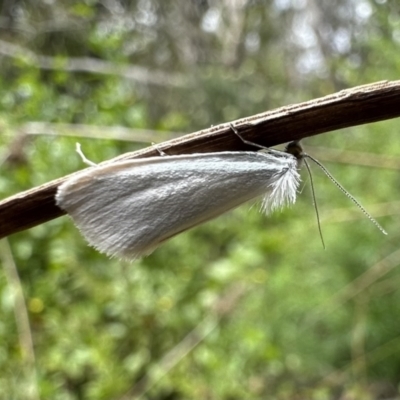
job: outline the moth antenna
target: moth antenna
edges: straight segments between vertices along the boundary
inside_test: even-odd
[[[323,248],[325,250],[326,248],[323,236],[320,220],[319,212],[315,193],[315,189],[313,181],[313,179],[310,167],[306,159],[304,158],[303,160],[308,172],[310,180],[311,190],[314,206],[316,214],[317,223],[320,236]]]
[[[315,193],[315,189],[312,176],[311,169],[306,159],[306,154],[303,150],[302,146],[299,140],[288,143],[285,149],[286,152],[293,155],[298,161],[299,167],[303,161],[306,166],[307,170],[310,180],[312,197],[316,214],[317,223],[320,236],[323,248],[326,249],[325,242],[324,242],[318,207]]]
[[[373,224],[384,234],[387,235],[387,233],[383,228],[368,212],[360,203],[360,202],[345,189],[332,175],[324,166],[322,163],[321,163],[316,159],[309,155],[305,153],[304,152],[303,157],[309,158],[311,160],[321,168],[321,169],[326,175],[339,189],[343,193],[356,205]]]

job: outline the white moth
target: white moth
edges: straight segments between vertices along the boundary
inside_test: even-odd
[[[259,152],[221,152],[198,154],[154,157],[135,160],[122,161],[102,166],[98,166],[87,160],[78,147],[78,152],[84,161],[94,166],[71,178],[59,186],[56,196],[56,203],[70,215],[90,245],[109,255],[127,259],[134,259],[148,254],[165,241],[182,232],[218,216],[252,199],[262,196],[262,210],[267,214],[286,205],[294,204],[300,180],[298,169],[303,159],[309,173],[317,218],[322,243],[325,248],[321,230],[310,168],[307,162],[307,158],[315,162],[332,181],[370,220],[383,234],[387,233],[366,210],[329,172],[320,162],[304,152],[298,140],[290,142],[284,152],[269,149],[243,139],[231,124],[232,131],[245,143],[261,148]]]
[[[70,215],[90,245],[109,255],[125,259],[134,259],[148,254],[165,241],[182,232],[222,214],[249,200],[262,196],[262,210],[267,214],[286,205],[294,204],[300,179],[298,171],[298,161],[292,154],[268,149],[264,151],[219,152],[211,153],[154,157],[142,159],[122,161],[102,166],[94,166],[71,178],[59,186],[55,202]]]

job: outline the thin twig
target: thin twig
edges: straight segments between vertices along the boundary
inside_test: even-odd
[[[2,262],[4,272],[6,279],[14,300],[14,305],[13,309],[18,333],[19,345],[21,349],[23,370],[25,370],[29,379],[29,387],[26,393],[27,399],[35,400],[39,400],[39,391],[37,385],[37,375],[34,348],[30,324],[23,291],[17,268],[7,239],[2,239],[0,242],[0,258]]]
[[[143,67],[113,63],[108,61],[85,57],[78,58],[68,57],[62,64],[59,57],[55,57],[39,55],[35,53],[27,48],[0,39],[0,54],[7,57],[23,59],[42,69],[75,72],[85,72],[110,75],[116,75],[126,79],[133,80],[145,84],[149,84],[165,86],[182,87],[188,86],[189,82],[183,75],[177,74],[167,73],[163,71],[151,71],[147,68]]]
[[[164,356],[156,366],[150,370],[148,374],[139,381],[135,385],[130,391],[118,400],[123,400],[134,399],[139,400],[143,396],[164,377],[186,356],[210,334],[220,323],[221,319],[229,316],[234,310],[241,298],[245,295],[249,288],[243,283],[233,284],[217,301],[211,311],[183,340],[167,353]]]

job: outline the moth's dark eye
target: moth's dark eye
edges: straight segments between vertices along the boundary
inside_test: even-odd
[[[300,141],[293,141],[289,143],[288,143],[286,147],[285,148],[285,152],[293,155],[296,159],[301,160],[303,157],[304,159],[304,154],[303,149],[300,143]]]

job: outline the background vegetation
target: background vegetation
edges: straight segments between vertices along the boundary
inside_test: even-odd
[[[172,240],[148,257],[130,264],[110,259],[89,248],[66,216],[0,241],[0,399],[218,399],[399,399],[400,354],[399,189],[399,157],[398,120],[391,120],[314,137],[304,142],[309,153],[326,162],[328,168],[379,220],[390,234],[384,237],[317,169],[314,174],[327,250],[322,249],[308,186],[304,188],[294,208],[266,218],[249,204]],[[397,1],[375,0],[338,1],[288,0],[260,1],[251,0],[197,1],[114,0],[4,1],[0,1],[0,163],[0,193],[3,198],[85,167],[73,149],[78,135],[88,136],[95,126],[102,138],[78,137],[88,158],[97,162],[174,136],[277,107],[329,94],[341,89],[380,80],[398,79],[400,67],[400,5]],[[129,128],[129,142],[115,139],[119,126]]]

